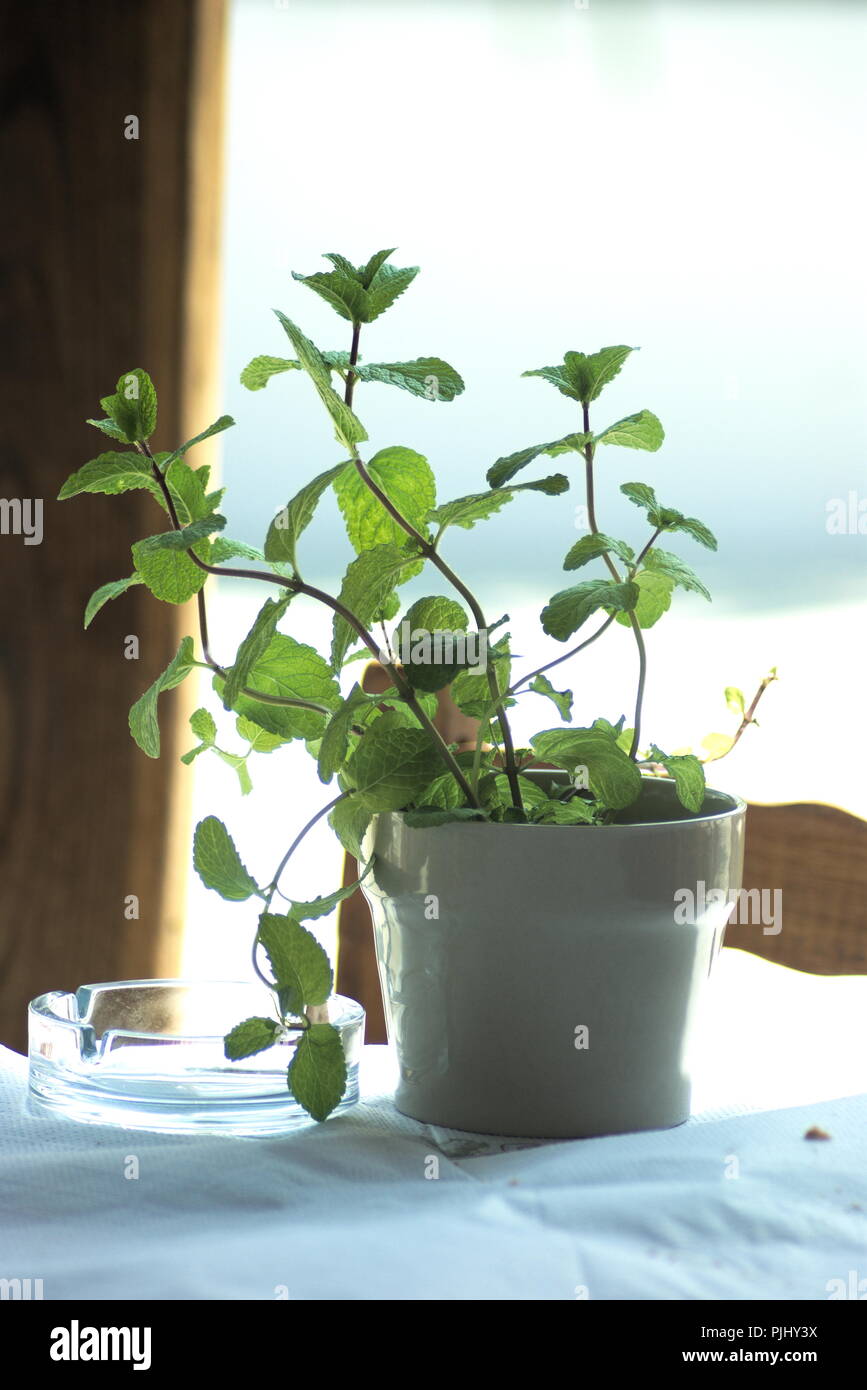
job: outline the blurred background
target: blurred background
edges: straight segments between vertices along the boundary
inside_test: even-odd
[[[735,731],[722,691],[738,685],[749,698],[770,665],[781,674],[736,750],[708,779],[757,802],[820,800],[867,816],[859,715],[864,704],[867,532],[864,149],[867,11],[858,3],[676,3],[672,0],[350,0],[136,0],[14,6],[4,2],[2,155],[15,202],[0,236],[6,290],[2,430],[3,496],[45,496],[45,543],[37,548],[0,535],[2,873],[0,879],[1,1038],[20,1042],[24,1002],[39,990],[140,973],[246,974],[254,909],[225,905],[191,874],[193,820],[219,813],[253,872],[269,876],[290,839],[327,795],[301,747],[257,760],[253,794],[242,798],[231,768],[205,755],[182,769],[188,711],[214,697],[188,683],[162,701],[163,759],[151,765],[128,740],[125,709],[164,667],[196,613],[172,613],[133,590],[82,633],[79,614],[96,585],[129,572],[128,544],[155,527],[143,497],[51,503],[65,475],[100,450],[82,421],[130,364],[148,366],[160,389],[160,447],[171,447],[226,410],[238,421],[211,456],[222,467],[230,535],[260,545],[271,516],[310,477],[336,461],[330,427],[309,384],[294,372],[251,394],[239,385],[240,370],[254,354],[291,355],[272,309],[288,312],[322,348],[347,348],[346,325],[289,273],[325,269],[324,250],[361,262],[382,246],[423,271],[394,308],[361,338],[368,361],[441,355],[463,374],[467,390],[455,403],[430,403],[377,384],[359,386],[355,402],[375,448],[406,443],[431,459],[442,500],[480,489],[495,458],[577,427],[572,402],[521,372],[617,342],[640,347],[595,408],[598,427],[647,406],[667,429],[660,453],[607,449],[598,466],[598,518],[604,531],[638,540],[642,515],[619,495],[619,484],[639,478],[718,535],[717,555],[682,537],[669,542],[708,583],[714,603],[678,592],[671,611],[649,633],[645,731],[663,747],[699,746],[708,733]],[[531,669],[557,649],[539,630],[538,610],[565,582],[561,560],[581,529],[579,476],[564,497],[522,496],[474,532],[450,532],[445,554],[495,617],[508,611],[518,669]],[[620,627],[552,675],[575,694],[575,723],[631,713],[636,671],[630,632]],[[303,539],[306,578],[334,592],[351,555],[330,498]],[[213,652],[228,662],[262,598],[223,581],[209,586]],[[339,883],[342,858],[325,831],[311,836],[285,888],[296,898],[329,891]],[[283,627],[325,650],[328,619],[299,600]],[[514,718],[519,739],[552,722],[551,705],[530,695]],[[141,636],[141,659],[124,661],[123,638]],[[140,137],[124,138],[127,114],[141,115]],[[440,591],[427,577],[406,594]]]

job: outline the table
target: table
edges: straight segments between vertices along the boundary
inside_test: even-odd
[[[371,1300],[828,1299],[867,1276],[867,978],[804,976],[739,951],[725,950],[715,970],[703,1019],[694,1117],[678,1129],[578,1141],[522,1144],[420,1125],[397,1114],[388,1096],[394,1063],[387,1048],[366,1047],[362,1069],[362,1104],[325,1125],[266,1140],[146,1134],[26,1113],[26,1059],[0,1048],[0,1277],[42,1279],[44,1299]],[[814,1126],[830,1138],[805,1139]]]

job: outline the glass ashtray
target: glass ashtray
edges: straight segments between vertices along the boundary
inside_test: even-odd
[[[29,1006],[29,1103],[34,1112],[62,1113],[78,1121],[176,1133],[211,1132],[247,1136],[276,1134],[315,1123],[295,1100],[286,1081],[298,1033],[288,1033],[267,1050],[235,1062],[225,1058],[223,1037],[239,1022],[252,1016],[273,1017],[272,995],[260,984],[229,981],[201,982],[169,979],[102,983],[81,986],[75,993],[50,992],[37,997]],[[334,1116],[357,1104],[359,1063],[366,1015],[358,1002],[334,994],[326,1005],[316,1008],[316,1021],[330,1022],[340,1031],[347,1063],[347,1086]]]

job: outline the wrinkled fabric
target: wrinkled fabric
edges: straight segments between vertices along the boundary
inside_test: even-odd
[[[0,1278],[41,1279],[44,1299],[319,1299],[326,1300],[825,1299],[867,1277],[867,978],[809,977],[729,950],[720,959],[704,1013],[696,1058],[698,1079],[693,1119],[674,1130],[568,1142],[502,1140],[425,1126],[398,1115],[388,1095],[395,1065],[386,1048],[365,1048],[361,1104],[341,1117],[279,1138],[253,1139],[149,1134],[30,1114],[26,1107],[27,1060],[0,1048]],[[139,1178],[124,1177],[130,1155],[138,1157]],[[803,1138],[816,1126],[830,1138]]]

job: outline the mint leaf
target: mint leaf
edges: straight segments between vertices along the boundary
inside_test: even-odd
[[[373,255],[363,267],[358,268],[355,272],[360,282],[365,288],[369,288],[373,280],[386,260],[393,254],[396,248],[381,250]],[[328,259],[334,259],[333,255]]]
[[[142,577],[137,572],[127,577],[116,581],[108,582],[97,589],[91,596],[86,606],[84,618],[84,628],[87,629],[95,616],[108,601],[122,594],[130,587],[142,583]]]
[[[265,652],[257,657],[247,674],[247,683],[250,688],[281,699],[306,701],[332,711],[340,702],[340,692],[325,660],[315,649],[283,633],[274,633]],[[271,704],[239,692],[232,705],[235,711],[268,732],[285,739],[320,737],[325,725],[326,714],[290,705]],[[214,677],[214,687],[222,697],[225,685],[220,677]]]
[[[135,368],[121,376],[118,381],[115,395],[105,398],[100,402],[106,414],[128,442],[140,442],[149,439],[156,427],[157,417],[157,401],[156,392],[150,377],[143,369]]]
[[[241,796],[249,795],[253,788],[252,782],[246,760],[247,755],[235,754],[215,748],[218,757],[235,771],[238,778]]]
[[[540,732],[529,741],[539,760],[563,768],[572,773],[579,767],[586,767],[588,779],[593,793],[608,807],[620,810],[636,800],[641,790],[641,775],[636,765],[606,731],[592,728],[569,730],[556,729]]]
[[[594,823],[595,819],[592,805],[579,797],[574,797],[568,801],[550,799],[532,808],[530,814],[531,822],[539,824],[583,824]]]
[[[178,651],[169,666],[133,705],[129,713],[129,728],[135,743],[152,759],[160,756],[160,737],[157,713],[158,697],[164,691],[174,688],[183,681],[195,665],[193,639],[186,636],[181,642]]]
[[[275,634],[276,624],[285,613],[293,595],[290,591],[278,600],[268,599],[260,610],[250,630],[239,646],[234,663],[227,672],[222,695],[225,710],[232,709],[243,687],[249,683],[248,678],[253,667],[266,653]]]
[[[98,493],[113,495],[136,489],[144,489],[161,498],[160,487],[153,474],[151,463],[143,456],[133,452],[110,452],[101,455],[85,464],[68,478],[58,494],[58,500],[64,500],[81,493]]]
[[[434,475],[425,457],[406,447],[392,446],[378,452],[366,465],[368,473],[405,518],[417,529],[423,527],[426,516],[435,505],[436,489]],[[351,462],[344,469],[335,482],[334,487],[350,541],[358,554],[390,541],[398,545],[405,540],[406,534],[367,486]]]
[[[158,550],[168,550],[180,552],[187,551],[214,532],[223,529],[226,524],[226,518],[216,513],[212,513],[207,516],[191,522],[178,530],[173,529],[161,532],[146,538],[133,546],[133,553],[144,548],[151,552]]]
[[[182,457],[197,444],[220,433],[233,426],[235,422],[231,416],[225,415],[220,417],[204,430],[187,441],[179,448],[170,454],[167,467]]]
[[[356,444],[367,439],[367,434],[362,424],[334,390],[331,384],[329,368],[318,349],[291,320],[277,310],[276,315],[294,347],[302,366],[310,377],[334,424],[336,438],[350,453]]]
[[[281,997],[281,1005],[285,1012],[300,1017],[308,1005],[319,1005],[325,1003],[331,994],[333,980],[331,967],[325,951],[313,935],[290,916],[266,913],[260,917],[258,936],[267,953]]]
[[[349,796],[338,802],[328,817],[328,823],[345,850],[359,860],[364,858],[362,843],[373,814],[357,796]]]
[[[260,355],[253,358],[242,371],[240,377],[241,384],[251,391],[263,389],[273,375],[292,370],[301,370],[301,365],[299,361],[266,355]]]
[[[649,570],[642,570],[634,577],[633,584],[638,587],[639,595],[633,612],[641,629],[651,628],[670,607],[674,585],[674,580],[662,573]],[[631,626],[629,615],[623,612],[617,612],[616,621],[625,626]]]
[[[366,710],[370,704],[370,698],[356,683],[332,716],[321,739],[317,762],[320,781],[327,784],[345,760],[348,752],[350,730],[360,710]]]
[[[735,687],[725,687],[724,696],[727,706],[731,712],[741,717],[745,717],[745,697],[743,691]]]
[[[658,509],[658,504],[655,492],[650,486],[639,482],[621,484],[620,491],[630,500],[650,513],[656,513]]]
[[[615,423],[595,437],[595,443],[600,443],[654,451],[659,449],[664,439],[664,430],[658,418],[649,410],[643,410]]]
[[[367,290],[367,315],[363,322],[372,322],[393,304],[397,298],[403,293],[419,272],[419,267],[397,268],[382,262],[370,278]]]
[[[198,708],[190,717],[190,726],[193,733],[200,741],[200,745],[182,756],[181,761],[189,765],[199,753],[209,750],[214,744],[218,733],[213,717],[206,708]]]
[[[109,418],[104,419],[88,418],[85,422],[98,429],[104,434],[119,441],[128,442],[126,434]]]
[[[578,352],[567,352],[562,365],[522,372],[523,377],[539,376],[556,386],[561,393],[586,405],[596,399],[605,385],[617,375],[623,363],[634,349],[627,346],[620,345],[603,348],[589,355]]]
[[[492,699],[487,673],[463,671],[455,678],[450,691],[450,697],[463,713],[473,718],[486,718],[491,716]],[[488,648],[488,663],[494,667],[500,691],[508,688],[511,673],[510,634],[504,634],[497,642]],[[504,701],[505,708],[515,703],[510,697]]]
[[[381,544],[361,554],[349,565],[343,580],[339,600],[366,628],[382,610],[395,586],[417,572],[419,560],[405,549],[394,544]],[[335,614],[333,622],[332,665],[334,670],[339,670],[350,646],[358,638],[355,630],[340,614]]]
[[[601,608],[628,611],[634,608],[640,596],[640,590],[636,584],[628,581],[621,583],[601,579],[587,581],[555,594],[541,614],[541,620],[544,631],[558,640],[564,641],[579,629],[594,612]]]
[[[329,1024],[313,1024],[302,1033],[288,1071],[288,1084],[296,1100],[316,1121],[324,1121],[340,1102],[346,1089],[347,1075],[346,1061],[340,1034],[334,1026]]]
[[[477,521],[486,519],[497,512],[519,491],[539,491],[549,495],[559,495],[569,489],[569,480],[564,474],[556,474],[532,482],[494,489],[488,492],[462,497],[441,505],[429,513],[426,519],[428,523],[438,525],[440,536],[450,524],[469,530],[473,528]]]
[[[224,1054],[228,1060],[239,1060],[268,1049],[276,1043],[281,1036],[282,1026],[274,1020],[262,1017],[250,1017],[234,1027],[224,1039]]]
[[[356,277],[337,269],[329,272],[318,272],[308,276],[292,271],[293,278],[311,289],[321,297],[344,319],[353,323],[368,322],[369,302],[367,293]]]
[[[487,819],[485,813],[474,807],[457,807],[446,809],[435,806],[423,805],[414,810],[408,811],[404,814],[404,823],[411,828],[429,828],[462,821],[483,821]]]
[[[530,691],[547,697],[555,704],[561,717],[567,722],[571,722],[572,714],[573,692],[569,690],[557,692],[546,675],[542,674],[537,675],[529,687]]]
[[[354,787],[359,803],[371,812],[397,810],[407,805],[432,779],[442,765],[425,729],[405,727],[391,712],[381,716],[362,737],[346,768],[346,780]]]
[[[430,810],[434,809],[450,811],[462,806],[464,798],[463,792],[452,774],[448,772],[444,772],[434,779],[417,797],[417,804],[419,809]]]
[[[635,557],[632,547],[625,542],[610,537],[596,531],[581,537],[571,548],[564,560],[563,565],[564,570],[576,570],[592,560],[608,553],[613,553],[626,564],[630,564]]]
[[[197,824],[194,836],[194,866],[205,886],[215,891],[226,900],[243,901],[259,893],[259,888],[243,864],[226,827],[217,817],[209,816]]]
[[[465,631],[469,625],[469,617],[462,605],[453,599],[444,596],[434,595],[416,600],[407,610],[398,627],[398,632],[406,623],[410,630],[439,631]]]
[[[372,858],[357,880],[336,890],[331,895],[321,896],[309,902],[292,902],[289,911],[289,916],[297,921],[318,919],[328,915],[343,901],[355,893],[372,868],[373,860]]]
[[[195,470],[181,460],[177,459],[164,469],[164,479],[174,503],[178,518],[182,525],[201,520],[213,513],[222,493],[207,495],[205,491],[206,479],[199,470]],[[158,499],[164,511],[168,510],[164,499],[160,491]]]
[[[346,465],[342,463],[320,474],[298,492],[276,516],[269,527],[264,548],[264,557],[269,561],[287,563],[297,572],[296,548],[298,539],[312,519],[319,501],[324,492],[343,472]]]
[[[240,737],[246,740],[250,745],[249,751],[264,754],[270,753],[287,741],[279,735],[266,731],[244,716],[239,716],[236,722],[236,731]]]
[[[555,441],[529,446],[510,455],[497,460],[488,471],[486,477],[491,488],[499,488],[505,484],[518,472],[542,454],[555,457],[567,452],[581,452],[590,439],[589,435],[573,433]]]
[[[712,532],[701,522],[694,518],[684,517],[678,513],[675,520],[666,522],[666,529],[686,533],[706,548],[716,551],[718,542]]]
[[[441,359],[434,357],[426,357],[407,362],[396,362],[369,364],[356,364],[351,370],[363,381],[371,381],[394,385],[422,398],[438,401],[451,401],[464,390],[464,382],[456,370]]]
[[[644,568],[663,574],[685,590],[697,592],[710,602],[711,595],[703,583],[687,564],[674,554],[654,547],[644,557]]]
[[[219,536],[213,540],[211,549],[210,562],[214,564],[221,564],[228,559],[237,558],[242,558],[261,563],[266,559],[261,550],[242,542]]]
[[[677,755],[666,755],[655,745],[651,745],[650,755],[652,760],[663,765],[676,783],[676,794],[685,808],[694,813],[699,813],[703,806],[705,795],[705,776],[702,764],[696,756],[691,754]]]

